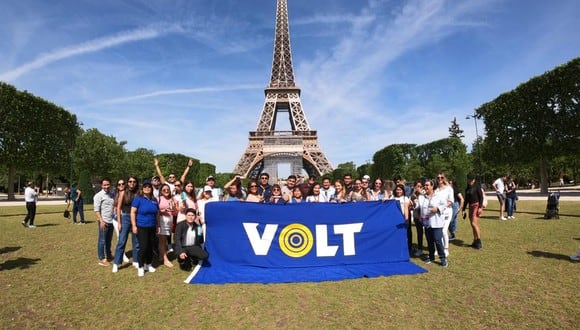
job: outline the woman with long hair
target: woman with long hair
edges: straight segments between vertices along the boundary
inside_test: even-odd
[[[279,184],[276,184],[272,185],[272,193],[270,197],[269,203],[272,204],[284,204],[285,202],[283,197],[282,194],[281,188]]]
[[[441,199],[445,200],[447,205],[444,214],[442,214],[444,219],[443,236],[443,243],[446,256],[450,255],[449,254],[449,234],[448,230],[451,222],[453,211],[452,206],[454,202],[454,195],[453,190],[447,179],[445,175],[441,170],[437,175],[437,187],[435,193],[441,196]]]
[[[140,195],[134,198],[131,208],[131,219],[132,231],[138,237],[140,247],[138,257],[138,277],[144,276],[145,271],[154,272],[157,270],[152,266],[153,254],[153,246],[155,242],[155,236],[159,223],[159,205],[153,193],[153,189],[151,181],[147,180],[143,182]]]
[[[117,206],[119,202],[120,195],[122,194],[125,189],[125,179],[119,179],[116,185],[114,192],[114,212],[113,223],[114,231],[117,237],[117,242],[119,241],[120,233],[119,228],[119,224],[122,220],[122,214],[118,212]],[[123,253],[123,262],[129,262],[129,258]]]
[[[174,197],[179,197],[179,212],[177,215],[177,223],[181,222],[186,220],[186,213],[185,215],[186,210],[192,208],[198,210],[197,200],[194,183],[191,181],[187,180],[183,182],[183,189],[180,194]]]
[[[374,201],[384,200],[383,180],[380,178],[378,178],[374,180],[374,183],[372,188],[371,188],[369,192],[370,198],[369,200]]]
[[[407,227],[407,238],[409,254],[413,253],[412,252],[412,233],[409,215],[409,208],[410,202],[409,198],[405,194],[405,188],[403,184],[399,184],[395,186],[394,199],[399,202],[402,214],[405,220]]]
[[[466,217],[466,209],[469,204],[469,217],[472,229],[473,235],[474,240],[471,246],[476,249],[481,249],[482,247],[480,229],[478,223],[483,211],[483,191],[480,184],[476,180],[475,175],[471,173],[467,175],[467,183],[468,185],[465,191],[465,201],[463,205],[462,211],[464,220]]]
[[[248,192],[245,200],[248,202],[252,202],[259,203],[263,202],[264,200],[263,196],[259,194],[258,183],[256,180],[252,179],[247,185],[247,190]]]
[[[335,194],[331,197],[330,202],[335,203],[345,203],[347,200],[345,183],[341,180],[340,179],[335,181],[334,185],[335,189]]]
[[[394,199],[394,196],[395,182],[391,180],[385,180],[383,186],[384,191],[384,195],[383,200],[389,200]]]
[[[422,256],[423,252],[423,246],[424,228],[421,222],[419,197],[425,194],[425,190],[423,188],[423,180],[416,180],[410,200],[413,210],[413,219],[417,233],[417,248],[414,255],[418,257]]]
[[[320,191],[321,187],[320,183],[316,182],[311,186],[310,192],[306,199],[307,202],[313,203],[317,203],[321,201],[323,201],[323,199],[321,199]]]
[[[119,235],[115,251],[114,260],[112,271],[114,273],[118,272],[118,268],[126,257],[125,253],[128,236],[131,232],[133,266],[138,269],[138,263],[139,243],[136,235],[132,232],[131,213],[131,206],[134,199],[139,193],[139,183],[137,178],[133,176],[129,176],[126,181],[126,187],[119,194],[117,198],[117,214],[119,219],[118,223]]]
[[[291,203],[301,203],[306,201],[306,200],[302,194],[302,190],[297,186],[295,186],[292,191],[292,196],[288,202]]]
[[[368,201],[369,199],[369,194],[364,188],[362,185],[362,181],[360,178],[356,178],[354,182],[353,190],[349,193],[347,197],[347,201],[351,202]]]
[[[158,240],[159,262],[163,262],[166,267],[173,267],[173,265],[169,259],[167,253],[168,238],[171,234],[171,230],[173,223],[173,216],[178,213],[177,207],[171,195],[171,187],[166,183],[161,186],[158,199],[159,207],[159,221]]]

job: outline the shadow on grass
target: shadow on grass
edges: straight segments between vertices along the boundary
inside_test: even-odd
[[[535,257],[548,258],[560,260],[571,261],[569,256],[568,255],[558,254],[544,251],[540,251],[536,250],[534,251],[528,251],[527,253],[530,255]]]
[[[33,265],[37,264],[41,259],[37,258],[36,259],[26,258],[20,257],[20,258],[13,260],[9,260],[0,265],[0,270],[22,269],[26,269]]]
[[[5,247],[0,249],[0,254],[2,254],[16,251],[22,248],[19,246],[15,246],[13,247]]]
[[[57,226],[61,224],[50,223],[47,223],[45,224],[40,224],[35,226],[38,227],[46,227]]]
[[[448,243],[459,247],[467,247],[472,248],[472,243],[466,244],[468,243],[464,243],[466,242],[462,240],[456,238],[456,239],[448,241],[450,242]]]

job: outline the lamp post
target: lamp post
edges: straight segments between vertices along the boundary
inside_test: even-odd
[[[474,120],[476,136],[477,157],[478,170],[477,168],[480,177],[482,175],[481,156],[480,146],[481,142],[479,138],[478,128],[477,119],[478,119],[476,114],[472,114],[474,115],[468,115],[467,114],[466,119],[472,119]]]

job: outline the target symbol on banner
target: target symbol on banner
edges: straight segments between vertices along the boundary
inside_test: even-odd
[[[279,244],[282,251],[287,255],[291,257],[298,258],[303,256],[310,252],[312,248],[314,240],[312,233],[307,227],[301,224],[290,224],[281,231],[279,238]]]

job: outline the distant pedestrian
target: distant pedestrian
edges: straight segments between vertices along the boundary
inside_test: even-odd
[[[33,228],[37,228],[34,224],[35,217],[36,211],[36,206],[38,195],[35,189],[35,184],[31,181],[29,181],[25,189],[24,196],[27,210],[27,214],[22,223],[23,227]]]
[[[71,187],[71,198],[73,202],[73,223],[76,224],[77,214],[80,216],[80,224],[84,225],[85,224],[84,213],[84,197],[83,199],[82,191],[77,188],[77,184],[73,183]]]
[[[500,220],[504,221],[508,219],[504,216],[505,205],[506,203],[506,198],[505,181],[507,176],[506,175],[502,175],[501,177],[496,180],[493,184],[494,189],[495,189],[498,200],[500,204],[499,212],[500,214]]]

